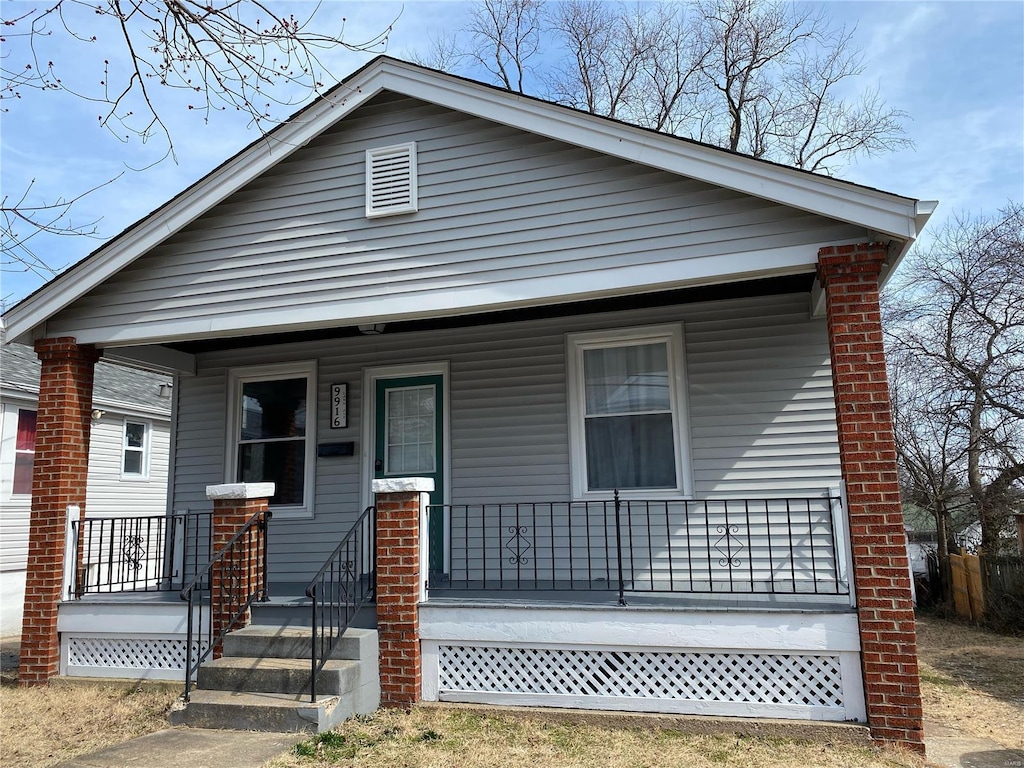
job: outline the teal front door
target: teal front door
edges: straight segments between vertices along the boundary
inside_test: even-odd
[[[444,504],[443,408],[444,398],[443,388],[444,378],[440,375],[422,375],[397,378],[377,379],[375,395],[376,409],[374,478],[401,477],[428,477],[434,480],[434,490],[430,495],[431,504]],[[439,511],[429,517],[429,571],[432,576],[444,573],[444,515]]]

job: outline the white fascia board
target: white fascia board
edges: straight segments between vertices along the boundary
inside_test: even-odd
[[[27,298],[4,316],[8,340],[31,343],[33,329],[150,250],[154,248],[314,138],[377,94],[381,88],[361,88],[358,80],[338,86],[344,95],[318,101],[297,118],[285,124],[229,161],[225,166],[201,180],[172,200],[165,210],[160,210],[138,222],[134,229],[114,240],[108,248],[92,255],[34,295]]]
[[[307,307],[298,301],[293,305],[213,316],[180,318],[158,323],[138,323],[76,332],[79,342],[115,345],[158,343],[172,339],[182,341],[327,328],[365,323],[382,323],[456,316],[481,312],[541,306],[770,277],[803,274],[813,270],[819,246],[849,244],[843,241],[786,247],[753,253],[725,255],[716,254],[667,263],[639,264],[578,273],[569,280],[562,276],[511,279],[495,284],[451,286],[443,290],[407,291],[372,295],[340,302],[321,302]]]
[[[916,238],[916,200],[765,162],[593,116],[470,82],[445,77],[390,59],[383,66],[383,88],[593,150],[861,226],[901,240]]]
[[[938,201],[923,200],[916,203],[915,225],[917,233],[920,233],[938,206]],[[907,240],[893,258],[882,276],[881,285],[884,286],[895,272],[915,242],[915,237]]]

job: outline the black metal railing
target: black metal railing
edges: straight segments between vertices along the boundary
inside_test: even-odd
[[[178,591],[210,558],[212,534],[212,512],[176,513],[169,515],[136,516],[132,515],[93,515],[76,524],[76,533],[70,541],[75,550],[71,554],[75,565],[71,596],[124,592]]]
[[[376,579],[376,508],[372,505],[366,509],[310,582],[305,595],[311,600],[312,630],[310,691],[311,701],[316,701],[316,680],[325,663],[330,657],[337,643],[361,608],[375,597]]]
[[[644,501],[619,499],[617,492],[611,501],[431,505],[430,515],[443,514],[448,560],[444,573],[431,573],[430,587],[445,590],[596,591],[617,592],[620,604],[628,593],[700,593],[849,594],[849,585],[837,533],[840,505],[839,497],[681,501]]]
[[[192,681],[203,661],[220,646],[226,634],[240,624],[254,602],[268,600],[267,581],[267,537],[271,511],[261,511],[253,515],[244,526],[216,551],[209,562],[199,570],[181,591],[181,599],[187,602],[187,627],[184,701],[189,701]]]

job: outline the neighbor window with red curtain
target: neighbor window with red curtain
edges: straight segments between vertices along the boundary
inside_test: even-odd
[[[37,414],[35,410],[18,410],[18,422],[15,452],[15,462],[12,493],[16,495],[29,495],[32,491],[32,475],[35,447],[36,426]]]

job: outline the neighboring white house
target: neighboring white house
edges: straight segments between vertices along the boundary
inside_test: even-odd
[[[116,514],[161,515],[166,513],[172,378],[101,361],[96,368],[88,478],[87,507],[92,515]],[[21,630],[31,499],[31,486],[40,364],[32,348],[17,343],[0,347],[0,636],[16,634]]]

